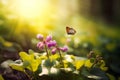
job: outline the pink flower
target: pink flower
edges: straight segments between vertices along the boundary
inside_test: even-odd
[[[56,49],[58,48],[53,48],[52,51],[53,56],[56,52],[58,50]]]
[[[68,47],[66,46],[63,47],[59,49],[63,52],[67,52],[68,51]]]
[[[39,42],[37,45],[37,47],[41,50],[45,49],[44,48],[44,43],[43,42]]]
[[[54,40],[52,41],[47,42],[48,49],[49,48],[56,46],[56,41]]]
[[[54,54],[59,50],[63,52],[67,52],[68,51],[68,47],[66,46],[60,48],[59,47],[57,48],[53,48],[52,50],[52,54]]]
[[[56,46],[56,41],[54,40],[52,40],[52,36],[50,35],[45,38],[47,39],[43,39],[43,35],[39,34],[38,33],[37,37],[40,41],[39,43],[38,41],[37,47],[41,50],[43,50],[45,45],[48,47],[46,48],[52,48],[50,47]]]
[[[52,36],[50,35],[46,37],[46,42],[48,42],[52,40]]]
[[[43,35],[39,34],[38,33],[37,37],[39,40],[43,40]]]
[[[41,50],[43,50],[45,47],[45,49],[48,54],[48,51],[46,50],[50,49],[53,55],[54,53],[55,55],[56,51],[61,52],[59,51],[66,52],[68,51],[68,47],[66,46],[62,47],[58,47],[56,41],[54,40],[52,40],[52,36],[50,35],[47,36],[45,40],[43,37],[43,35],[39,34],[38,33],[37,38],[41,41],[37,43],[37,47]]]

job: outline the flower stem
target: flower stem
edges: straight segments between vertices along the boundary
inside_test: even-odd
[[[58,50],[60,57],[60,62],[64,68],[64,65],[62,59],[63,59],[61,53],[59,49]]]
[[[49,55],[46,44],[45,45],[45,50],[47,54],[48,59],[49,59]]]

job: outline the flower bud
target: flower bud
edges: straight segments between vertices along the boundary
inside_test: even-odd
[[[52,50],[52,54],[55,54],[57,50],[58,49],[54,48]]]
[[[48,49],[49,48],[50,48],[54,46],[56,46],[56,41],[55,40],[53,41],[47,42]]]
[[[39,40],[43,40],[43,35],[39,34],[38,33],[37,37]]]
[[[87,58],[89,58],[89,59],[93,57],[94,53],[94,51],[90,51],[88,55],[87,53]]]
[[[68,47],[66,46],[63,47],[59,49],[63,52],[67,52],[68,51]]]
[[[37,45],[37,47],[41,50],[45,49],[44,48],[44,44],[41,42],[40,41]]]
[[[52,36],[50,35],[46,37],[46,42],[48,42],[52,40]]]

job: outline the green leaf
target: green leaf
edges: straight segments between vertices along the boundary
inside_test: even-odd
[[[107,76],[108,76],[110,80],[116,80],[114,76],[108,73],[107,72]],[[118,80],[120,80],[119,78]]]
[[[99,68],[93,68],[90,70],[90,74],[92,74],[94,76],[101,78],[103,80],[109,80],[105,72],[103,71]],[[97,79],[95,78],[94,78],[92,79]]]
[[[3,75],[0,75],[0,80],[4,80],[5,79],[1,76]]]
[[[24,73],[24,68],[22,64],[17,64],[13,63],[9,65],[13,68],[11,69],[14,69],[19,71],[23,71]]]
[[[28,52],[29,54],[33,54],[35,52],[31,49],[29,49]]]
[[[106,65],[104,61],[102,60],[101,59],[102,64],[100,65],[100,69],[104,71],[107,71],[108,69],[108,67],[105,67]]]
[[[6,41],[2,44],[6,47],[12,47],[13,45],[13,43]]]
[[[56,55],[51,55],[50,58],[52,60],[59,60],[60,57],[59,54],[54,54]]]
[[[91,68],[89,71],[86,67],[82,67],[81,71],[82,75],[88,78],[89,79],[102,80],[109,80],[106,74],[105,75],[105,71],[104,73],[101,69],[97,68]]]
[[[55,61],[50,61],[52,60],[49,59],[45,60],[45,62],[43,64],[45,67],[50,68],[54,65]]]
[[[41,65],[39,65],[37,71],[36,70],[35,74],[37,77],[39,73],[40,74],[42,72],[42,68]]]
[[[47,56],[43,55],[39,57],[41,60],[46,60],[47,58]]]
[[[87,68],[83,66],[81,69],[81,74],[86,77],[89,75],[90,75],[90,74]]]
[[[23,63],[23,67],[25,67],[25,68],[29,66],[30,66],[30,65],[29,61],[24,61]]]
[[[30,55],[25,52],[20,52],[19,54],[22,60],[25,61],[26,60],[27,61],[31,61],[29,60],[34,59],[34,54],[30,54]]]
[[[86,60],[77,60],[76,62],[75,60],[75,65],[76,69],[79,69],[84,65],[85,61]]]
[[[86,59],[84,66],[88,68],[92,68],[90,67],[94,64],[92,63],[91,63],[89,59],[87,61]]]
[[[26,67],[33,72],[35,72],[38,68],[38,67],[41,63],[41,59],[39,58],[35,59],[37,58],[33,58],[35,57],[34,54],[28,54],[24,52],[20,52],[19,54],[21,58],[23,61],[24,67]]]
[[[90,61],[92,63],[94,63],[95,59],[93,58],[91,58]]]
[[[34,72],[39,68],[37,67],[41,64],[39,60],[40,59],[36,60],[33,60],[30,62],[33,73]]]

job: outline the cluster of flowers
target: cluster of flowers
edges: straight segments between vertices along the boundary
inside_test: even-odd
[[[67,52],[68,51],[68,47],[67,46],[61,47],[58,46],[56,41],[54,40],[52,40],[52,35],[48,35],[45,39],[43,35],[39,34],[38,33],[37,38],[41,41],[37,43],[37,47],[41,50],[44,50],[45,49],[47,53],[47,49],[50,49],[52,54],[54,54],[58,51]]]

